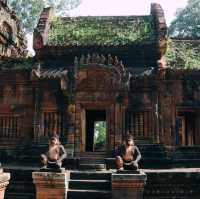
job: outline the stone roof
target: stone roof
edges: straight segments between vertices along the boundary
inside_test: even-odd
[[[132,16],[100,17],[96,16],[78,17],[59,18],[55,18],[51,21],[48,39],[48,45],[81,46],[100,45],[107,46],[130,45],[134,43],[144,42],[151,41],[155,41],[155,25],[152,15],[146,16]]]
[[[33,40],[33,46],[35,50],[37,58],[45,60],[47,62],[51,58],[53,62],[60,62],[65,59],[65,63],[68,62],[72,64],[74,57],[82,54],[95,53],[104,55],[109,54],[120,57],[128,67],[129,66],[143,67],[146,65],[153,67],[157,67],[157,61],[165,54],[167,45],[167,28],[162,7],[158,4],[151,4],[151,10],[149,15],[135,16],[98,16],[72,17],[55,17],[52,8],[45,8],[41,14],[38,24],[34,31]]]

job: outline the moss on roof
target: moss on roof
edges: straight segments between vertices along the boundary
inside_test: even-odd
[[[77,46],[100,45],[111,46],[124,45],[142,42],[147,41],[151,41],[155,39],[155,30],[153,18],[150,14],[149,16],[135,16],[113,17],[88,17],[58,18],[54,18],[51,23],[48,39],[48,45],[71,46]]]

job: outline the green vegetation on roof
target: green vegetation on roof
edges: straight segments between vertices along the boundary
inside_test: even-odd
[[[55,18],[52,20],[48,38],[48,45],[71,46],[76,46],[99,45],[105,45],[109,46],[111,45],[115,46],[120,45],[124,45],[154,40],[155,38],[155,31],[154,22],[152,16],[125,16],[123,17],[87,17],[59,18]]]
[[[172,68],[192,69],[200,69],[200,55],[199,57],[200,52],[200,48],[198,44],[192,43],[189,41],[175,41],[169,40],[168,44],[168,48],[166,53],[166,57],[167,65]]]
[[[25,70],[32,70],[33,67],[36,61],[34,57],[28,57],[30,58],[20,59],[13,59],[5,61],[0,64],[0,70],[18,70],[16,71]]]

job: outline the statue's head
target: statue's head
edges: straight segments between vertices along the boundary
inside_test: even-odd
[[[133,146],[134,144],[134,140],[132,135],[131,134],[127,134],[125,138],[125,141],[126,145]]]
[[[59,137],[56,135],[55,135],[51,137],[50,140],[50,144],[57,145],[55,144],[59,144]]]

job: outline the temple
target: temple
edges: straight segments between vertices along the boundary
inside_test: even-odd
[[[54,16],[53,8],[45,8],[41,14],[38,24],[34,31],[33,46],[36,53],[35,57],[30,60],[26,57],[26,42],[23,37],[19,19],[8,8],[5,1],[0,1],[0,108],[0,146],[1,162],[22,162],[34,164],[43,147],[48,145],[48,139],[54,135],[58,135],[68,154],[67,166],[79,168],[88,164],[106,164],[107,168],[112,168],[112,159],[114,150],[119,146],[127,132],[133,135],[136,143],[140,148],[143,157],[141,168],[167,168],[186,164],[190,167],[200,165],[200,158],[198,157],[200,140],[200,70],[172,69],[166,65],[165,54],[167,47],[167,28],[163,10],[159,4],[151,4],[150,14],[142,16],[107,16],[67,17],[63,18]],[[98,143],[98,127],[102,127],[104,133]]]

